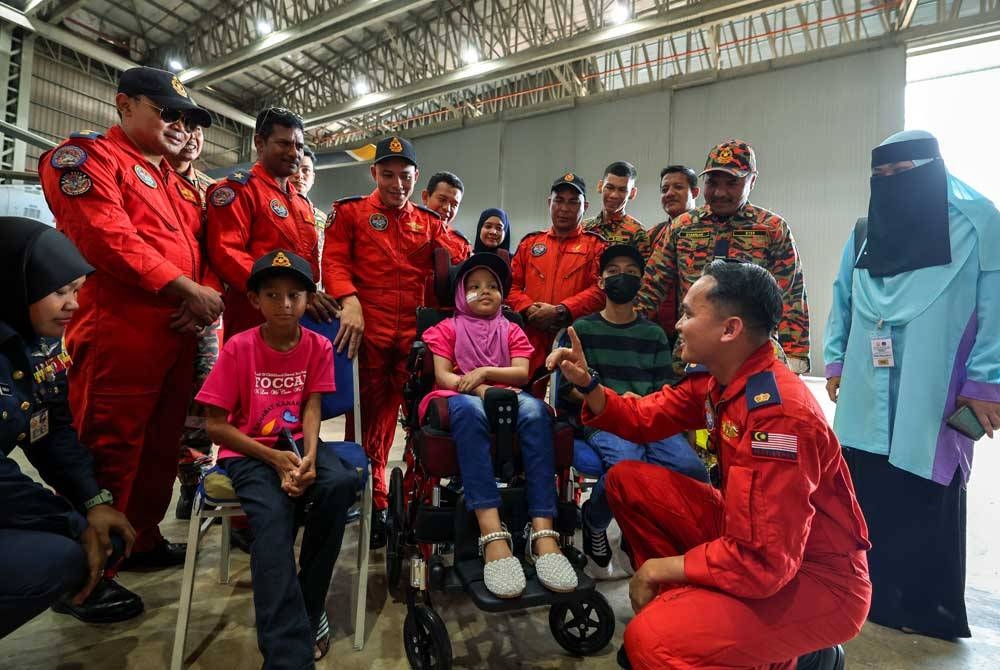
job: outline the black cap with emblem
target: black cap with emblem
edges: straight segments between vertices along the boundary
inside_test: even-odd
[[[417,167],[416,155],[412,144],[407,140],[403,138],[392,136],[379,142],[376,146],[374,161],[376,164],[386,159],[393,158],[400,158]]]
[[[278,276],[289,276],[302,282],[304,288],[310,292],[315,292],[316,288],[312,274],[312,267],[304,258],[288,250],[278,249],[256,260],[252,266],[251,273],[247,281],[247,291],[258,291],[262,282],[268,278]]]
[[[131,96],[144,95],[154,103],[165,108],[185,111],[187,117],[205,129],[211,126],[211,117],[208,111],[196,104],[178,78],[171,72],[149,67],[134,67],[123,72],[119,78],[118,92]]]
[[[568,172],[555,181],[552,185],[550,192],[554,192],[558,189],[564,186],[568,186],[573,188],[578,191],[581,195],[586,195],[586,186],[584,180],[576,174],[572,172]]]

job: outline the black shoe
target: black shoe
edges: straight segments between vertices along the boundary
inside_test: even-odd
[[[617,662],[620,668],[622,668],[625,670],[633,670],[629,660],[623,643],[619,648],[617,655]]]
[[[612,550],[608,539],[606,530],[595,530],[591,529],[587,521],[587,512],[591,501],[586,501],[583,506],[582,511],[583,522],[582,524],[583,546],[584,552],[595,564],[601,568],[605,568],[610,564],[612,557]]]
[[[134,552],[122,561],[119,570],[137,570],[154,569],[180,566],[184,564],[187,547],[187,543],[172,543],[162,540],[154,549],[142,552]]]
[[[387,542],[387,508],[380,510],[374,510],[372,516],[370,543],[370,549],[380,549],[386,546]]]
[[[796,665],[797,670],[844,670],[845,666],[845,653],[841,644],[828,648],[810,653],[799,657]]]
[[[175,512],[176,519],[187,520],[191,519],[194,497],[197,489],[197,485],[182,485],[180,488],[179,496]]]
[[[73,594],[64,595],[52,605],[52,609],[59,613],[71,615],[86,623],[114,623],[134,618],[144,612],[144,605],[141,598],[114,580],[102,578],[83,604],[75,606],[72,602]]]
[[[249,526],[242,528],[230,528],[230,544],[247,554],[250,554],[254,540],[254,535],[251,528]]]

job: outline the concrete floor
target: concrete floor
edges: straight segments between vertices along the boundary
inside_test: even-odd
[[[997,670],[1000,666],[1000,554],[995,520],[1000,512],[1000,489],[990,481],[1000,469],[1000,439],[981,441],[969,497],[968,578],[967,599],[973,639],[953,643],[905,634],[868,623],[859,637],[846,645],[849,670]],[[118,625],[90,626],[48,611],[0,642],[0,668],[15,670],[93,670],[106,669],[155,670],[168,667],[176,618],[181,568],[156,572],[122,574],[123,583],[143,596],[147,613],[135,620]],[[616,560],[612,580],[602,581],[599,587],[615,609],[618,623],[613,644],[598,656],[585,659],[568,656],[549,635],[546,608],[505,615],[484,615],[461,596],[435,596],[435,605],[446,621],[452,642],[455,668],[616,668],[615,655],[631,613],[625,569]],[[221,585],[216,582],[220,532],[213,530],[207,535],[200,558],[187,648],[189,668],[258,668],[261,662],[256,643],[248,556],[234,550],[230,584]],[[369,581],[366,647],[362,653],[351,650],[351,592],[357,536],[357,525],[349,528],[327,602],[334,636],[331,651],[318,668],[382,670],[408,667],[402,645],[402,623],[406,607],[386,594],[382,553],[373,554]],[[167,537],[179,541],[185,537],[187,525],[170,517],[161,526]],[[400,458],[402,434],[398,434],[392,458]],[[343,435],[336,425],[325,425],[324,434]],[[817,380],[811,384],[819,396],[823,385]]]

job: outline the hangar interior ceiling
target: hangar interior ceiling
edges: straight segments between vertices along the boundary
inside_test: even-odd
[[[73,84],[33,72],[44,61],[76,73],[82,94],[97,97],[105,91],[88,79],[112,85],[121,69],[136,63],[172,69],[217,119],[205,155],[211,165],[249,159],[249,131],[253,110],[272,104],[290,107],[305,117],[308,140],[322,149],[356,145],[379,135],[452,128],[479,119],[534,109],[553,109],[583,98],[658,86],[696,85],[747,68],[865,47],[873,42],[960,39],[1000,30],[1000,0],[811,0],[807,2],[752,0],[251,0],[16,0],[0,6],[0,73],[8,82],[0,97],[5,122],[55,140],[68,130],[36,120],[35,110],[59,104],[45,88],[59,85],[73,94]],[[29,170],[33,151],[7,131],[0,149],[0,170]],[[82,122],[114,121],[109,99],[102,114],[74,114]]]

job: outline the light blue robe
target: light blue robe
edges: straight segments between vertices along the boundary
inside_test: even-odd
[[[949,206],[952,261],[949,265],[924,268],[889,277],[872,277],[866,269],[855,269],[853,233],[846,244],[834,286],[832,307],[826,328],[824,352],[827,377],[842,376],[833,429],[843,445],[888,457],[891,465],[947,486],[959,467],[965,482],[971,473],[973,442],[944,423],[955,410],[957,395],[1000,403],[1000,215],[990,202],[962,182],[949,175]],[[875,368],[870,341],[876,337],[892,338],[895,367]]]

